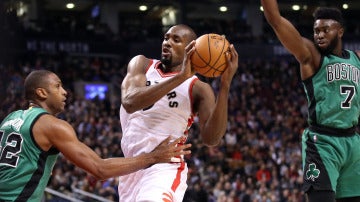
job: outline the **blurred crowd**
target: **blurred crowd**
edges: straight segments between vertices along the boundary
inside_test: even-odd
[[[189,133],[188,142],[192,143],[192,154],[185,157],[189,167],[188,186],[183,202],[303,202],[303,195],[301,189],[302,179],[300,139],[302,131],[306,125],[307,107],[305,98],[299,78],[297,62],[292,58],[274,58],[269,60],[256,59],[246,60],[240,60],[240,66],[232,85],[229,100],[229,111],[228,128],[221,144],[215,147],[207,147],[202,144],[196,119]],[[68,94],[66,111],[58,116],[70,123],[76,131],[79,139],[88,145],[102,157],[123,156],[120,143],[122,133],[119,121],[120,93],[120,85],[126,71],[126,60],[120,60],[112,58],[69,56],[65,58],[58,58],[41,56],[31,61],[22,61],[16,64],[0,65],[0,91],[2,99],[0,107],[0,119],[13,110],[26,107],[28,103],[24,101],[22,91],[24,78],[32,69],[48,69],[58,73],[63,82]],[[105,181],[98,181],[60,156],[54,168],[48,187],[66,194],[72,193],[73,188],[83,190],[106,198],[113,201],[117,201],[117,190],[118,178],[112,178]],[[95,81],[111,83],[115,97],[102,100],[97,98],[89,100],[75,93],[74,85],[75,81]],[[201,77],[217,91],[219,86],[219,79],[208,79]],[[48,194],[48,201],[60,201]],[[81,198],[86,201],[92,201],[88,198]]]

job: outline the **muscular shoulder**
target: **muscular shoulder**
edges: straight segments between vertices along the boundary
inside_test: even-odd
[[[51,130],[51,129],[56,131],[58,130],[62,130],[63,128],[67,128],[72,126],[69,123],[54,116],[49,114],[44,114],[46,115],[41,116],[35,124],[34,127],[40,127],[47,130]]]
[[[318,70],[320,66],[321,60],[321,54],[313,42],[306,38],[303,38],[303,42],[305,46],[305,50],[302,54],[297,57],[297,59],[300,65],[301,69],[300,71],[301,73],[302,80],[304,80],[314,75]]]
[[[193,105],[194,111],[198,111],[197,110],[202,103],[204,103],[204,101],[207,101],[215,103],[215,96],[212,87],[207,83],[203,81],[199,80],[197,80],[194,84],[192,90],[193,101]]]
[[[142,61],[149,60],[149,58],[148,58],[143,55],[137,55],[133,57],[130,62],[134,61],[139,62],[137,61]]]
[[[200,91],[203,91],[203,89],[208,88],[212,89],[211,88],[210,84],[199,79],[197,79],[194,84],[193,89],[194,87],[194,90],[202,92]]]
[[[152,60],[148,58],[143,55],[138,55],[134,57],[130,60],[130,61],[128,65],[128,71],[134,71],[145,70],[148,65],[151,61]]]
[[[52,115],[48,114],[46,114],[39,117],[39,118],[35,123],[32,129],[33,135],[37,143],[42,149],[46,151],[54,145],[54,142],[61,141],[62,138],[66,138],[68,136],[74,136],[75,134],[74,130],[70,124],[63,120],[57,118]]]

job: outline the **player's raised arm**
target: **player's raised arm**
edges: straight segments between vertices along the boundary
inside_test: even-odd
[[[277,0],[260,0],[264,10],[264,14],[267,21],[271,26],[276,34],[281,43],[285,46],[285,48],[295,56],[300,63],[304,61],[309,59],[311,54],[307,46],[308,44],[312,45],[312,42],[308,40],[303,38],[298,31],[291,22],[282,16],[281,15],[279,10]]]
[[[228,118],[228,101],[230,90],[232,80],[238,68],[238,54],[232,43],[230,46],[230,51],[226,55],[228,67],[220,78],[221,80],[220,88],[216,99],[213,91],[210,86],[204,83],[199,81],[194,85],[193,90],[194,104],[199,116],[200,130],[201,135],[203,143],[208,146],[214,146],[219,144],[226,131],[226,129]]]

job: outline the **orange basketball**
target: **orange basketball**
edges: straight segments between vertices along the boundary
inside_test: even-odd
[[[229,42],[224,38],[226,37],[212,33],[208,33],[210,34],[205,34],[197,38],[195,46],[195,51],[191,57],[191,62],[192,66],[197,73],[206,77],[217,77],[221,75],[226,70],[227,66],[226,58],[225,54],[229,49]]]

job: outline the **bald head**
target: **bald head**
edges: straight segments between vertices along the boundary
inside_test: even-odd
[[[196,40],[197,36],[193,29],[187,25],[183,24],[178,24],[180,25],[175,25],[171,28],[179,28],[186,31],[186,38],[188,39],[188,43],[189,43],[194,40]]]
[[[188,46],[191,42],[197,38],[197,37],[193,29],[188,26],[183,24],[178,24],[180,25],[175,25],[169,28],[167,32],[164,35],[164,39],[162,43],[162,46],[161,61],[163,65],[167,70],[171,71],[175,71],[175,69],[179,67],[182,63],[184,58],[186,46]]]

